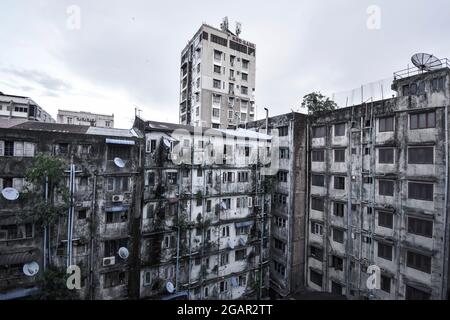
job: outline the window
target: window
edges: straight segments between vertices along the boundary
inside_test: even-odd
[[[278,239],[274,238],[274,245],[275,249],[282,251],[284,253],[285,253],[286,245],[284,242]]]
[[[229,226],[224,226],[222,229],[222,237],[229,237],[230,235],[230,230]],[[229,208],[229,204],[227,204],[227,208]],[[223,199],[226,200],[231,200],[229,199]]]
[[[324,200],[321,198],[311,198],[311,209],[324,212]]]
[[[33,238],[33,231],[34,229],[33,224],[29,223],[25,224],[21,224],[5,225],[0,226],[0,241],[5,240],[18,240],[22,239]]]
[[[214,108],[213,109],[213,117],[219,118],[220,116],[220,109]]]
[[[323,225],[321,223],[315,222],[311,222],[311,233],[316,234],[322,236],[323,234]]]
[[[408,182],[408,197],[409,199],[413,199],[427,201],[433,201],[433,197],[434,185],[430,183]]]
[[[242,79],[244,81],[248,81],[248,74],[246,73],[241,73]]]
[[[414,269],[427,273],[431,273],[431,257],[415,252],[409,251],[407,253],[407,266]]]
[[[211,208],[212,202],[211,200],[207,200],[206,203],[206,212],[209,213],[211,212]]]
[[[69,144],[67,143],[59,143],[58,146],[58,154],[65,155],[67,155],[69,151]]]
[[[214,59],[220,61],[221,61],[222,57],[222,52],[217,50],[214,50]]]
[[[117,157],[122,158],[120,159],[126,160],[130,158],[130,153],[131,149],[130,146],[120,145],[109,145],[108,148],[108,160],[113,160]]]
[[[313,150],[312,153],[312,161],[315,162],[324,162],[324,158],[325,150]]]
[[[312,246],[310,246],[310,256],[314,258],[319,261],[323,261],[323,250],[320,248]]]
[[[228,42],[227,39],[217,36],[213,34],[211,34],[211,42],[213,42],[226,47],[228,46]]]
[[[242,59],[242,68],[244,69],[248,69],[249,67],[249,61],[244,59]]]
[[[340,229],[334,228],[332,228],[333,237],[333,241],[340,243],[344,243],[344,231]]]
[[[394,131],[394,117],[390,116],[392,117],[389,117],[379,118],[379,132],[389,132]]]
[[[13,186],[13,178],[7,177],[5,177],[1,180],[3,181],[2,185],[2,189],[8,188],[12,188]]]
[[[339,256],[332,255],[331,264],[332,267],[337,270],[341,271],[343,270],[343,266],[344,262],[342,258],[338,257]]]
[[[379,195],[384,196],[394,196],[394,181],[390,180],[379,180]]]
[[[431,83],[431,87],[432,91],[440,91],[444,90],[445,77],[439,77],[437,78],[432,79]]]
[[[276,261],[274,261],[274,268],[276,272],[280,275],[284,277],[285,275],[285,266],[282,264]]]
[[[324,126],[321,126],[317,127],[313,127],[313,138],[320,138],[325,137],[326,133],[326,127]]]
[[[365,176],[364,178],[363,176],[363,183],[367,184],[371,184],[373,183],[373,179],[374,178]]]
[[[339,295],[342,295],[342,289],[343,289],[342,285],[333,281],[332,282],[331,289],[331,293]]]
[[[4,156],[14,156],[14,142],[12,141],[4,141]]]
[[[288,171],[280,171],[277,173],[278,181],[281,182],[287,182],[288,176]]]
[[[280,148],[280,159],[289,159],[289,148]]]
[[[222,74],[221,73],[221,66],[215,65],[214,66],[214,73]]]
[[[312,174],[312,185],[314,186],[318,186],[323,187],[324,185],[325,176],[324,175]]]
[[[334,135],[337,136],[345,136],[345,123],[340,123],[342,124],[338,124],[334,125]]]
[[[334,189],[339,190],[345,190],[345,177],[338,176],[334,176]]]
[[[239,286],[245,286],[246,284],[246,275],[242,275],[238,277],[238,280]]]
[[[378,226],[392,229],[393,227],[393,214],[392,212],[382,211],[378,211]]]
[[[222,255],[221,253],[220,260],[220,266],[224,266],[224,265],[228,264],[229,258],[229,254],[227,253],[223,253]]]
[[[392,261],[392,246],[387,244],[384,244],[380,242],[378,242],[378,257],[379,257],[386,260]]]
[[[319,273],[311,269],[310,270],[310,281],[320,287],[322,287],[322,274]]]
[[[241,171],[243,172],[238,172],[238,182],[248,182],[249,180],[249,172],[245,171]]]
[[[198,62],[196,69],[198,74],[199,73],[200,73],[201,64],[199,63]]]
[[[278,227],[283,228],[287,227],[286,226],[286,219],[279,217],[274,217],[275,221],[275,223]]]
[[[217,105],[220,105],[221,103],[221,95],[214,94],[213,97],[213,103]]]
[[[342,203],[334,202],[333,207],[333,213],[335,216],[342,217],[344,216],[344,211],[345,207],[344,203]]]
[[[148,177],[147,182],[149,186],[154,186],[155,184],[155,172],[148,172]]]
[[[115,271],[113,272],[109,272],[104,274],[104,281],[103,288],[109,288],[121,285],[126,283],[126,277],[125,272],[119,271]]]
[[[280,137],[283,136],[288,136],[288,126],[281,126],[283,127],[278,127],[278,132]]]
[[[106,222],[107,224],[118,223],[126,222],[128,219],[128,212],[126,211],[118,211],[116,212],[106,212]]]
[[[209,295],[209,289],[210,288],[206,287],[204,289],[204,296],[206,299]]]
[[[86,219],[87,215],[87,210],[85,209],[81,209],[83,210],[79,210],[78,213],[78,219],[83,220],[81,219]]]
[[[345,149],[336,149],[338,150],[334,150],[334,161],[337,163],[345,162]]]
[[[219,284],[219,289],[220,293],[227,292],[228,290],[228,283],[225,279],[225,281],[221,281]]]
[[[417,289],[408,285],[406,285],[405,292],[405,299],[408,300],[429,300],[430,298],[430,293],[422,290]]]
[[[408,217],[408,233],[414,234],[430,238],[432,238],[433,228],[433,222],[429,220],[421,219],[413,217]]]
[[[213,79],[213,87],[217,89],[221,89],[221,81],[216,79]]]
[[[434,162],[434,147],[409,147],[408,150],[408,163],[411,164],[433,164]]]
[[[410,116],[410,128],[411,130],[418,129],[431,128],[435,128],[435,120],[436,122],[435,115],[435,111],[431,111],[433,112],[428,112],[412,114]]]
[[[383,275],[381,275],[381,280],[380,289],[388,293],[392,292],[391,291],[391,278]]]
[[[378,151],[379,158],[378,161],[381,164],[393,164],[394,162],[394,149],[392,148],[380,148]]]
[[[241,250],[236,250],[235,253],[235,261],[239,261],[247,259],[246,258],[246,249],[239,249]]]
[[[177,184],[177,180],[178,174],[177,172],[167,172],[167,183],[173,185]]]
[[[248,95],[248,87],[242,86],[241,87],[241,94]]]
[[[120,239],[108,240],[104,242],[104,257],[109,257],[116,256],[118,253],[119,248],[128,246],[127,245],[127,239],[123,238],[125,239]]]

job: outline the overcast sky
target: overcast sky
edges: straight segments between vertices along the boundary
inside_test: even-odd
[[[262,108],[268,106],[272,115],[288,112],[298,107],[304,95],[312,91],[320,91],[331,96],[333,92],[346,92],[361,85],[391,77],[393,72],[406,67],[414,52],[430,52],[441,58],[450,57],[450,4],[449,0],[417,1],[396,0],[312,1],[210,1],[191,0],[175,1],[128,1],[0,0],[0,92],[31,97],[55,117],[58,108],[115,114],[117,127],[129,127],[134,115],[135,105],[142,109],[142,116],[149,120],[178,122],[180,52],[203,22],[219,27],[222,17],[228,16],[232,30],[236,20],[242,23],[242,38],[256,44],[256,100],[259,110],[258,118],[262,117]],[[78,7],[80,15],[78,20],[76,13]]]

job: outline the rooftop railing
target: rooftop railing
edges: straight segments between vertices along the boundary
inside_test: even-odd
[[[437,70],[445,68],[450,68],[450,60],[446,58],[442,59],[441,59],[437,62],[431,65],[432,70],[422,70],[419,68],[415,66],[410,67],[408,64],[408,68],[395,72],[394,73],[394,80],[405,78],[419,74],[425,73],[431,71]]]

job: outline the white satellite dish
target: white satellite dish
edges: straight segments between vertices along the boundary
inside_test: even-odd
[[[5,199],[13,201],[13,200],[17,200],[19,197],[19,192],[14,188],[7,187],[2,190],[2,194]]]
[[[234,246],[234,241],[231,239],[228,240],[228,245],[230,249],[234,249],[235,245]]]
[[[127,259],[129,256],[129,250],[125,247],[121,247],[120,249],[119,247],[118,253],[119,257],[123,259]]]
[[[231,279],[231,283],[233,287],[237,287],[239,286],[237,278],[233,276]]]
[[[244,246],[246,242],[245,243],[245,239],[241,237],[239,240],[240,245],[243,246]]]
[[[166,284],[166,289],[169,293],[173,293],[175,290],[175,288],[172,282],[168,281]]]
[[[171,142],[167,139],[163,139],[163,141],[166,147],[170,148],[171,146]]]
[[[122,158],[117,157],[115,159],[114,157],[114,162],[116,166],[120,168],[124,168],[125,167],[125,163],[124,160],[120,159]]]
[[[417,53],[412,56],[411,60],[414,65],[419,69],[422,71],[429,71],[436,70],[442,68],[442,64],[441,60],[434,56],[430,54],[424,53]]]
[[[226,203],[222,201],[221,203],[221,207],[224,211],[225,209],[226,211],[227,207]]]
[[[32,262],[24,264],[23,269],[23,273],[27,276],[32,276],[36,275],[39,271],[39,265],[37,262],[33,261]]]

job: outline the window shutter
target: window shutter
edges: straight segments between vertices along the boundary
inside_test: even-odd
[[[25,142],[24,145],[24,156],[30,157],[34,157],[35,149],[35,148],[34,144],[29,142]]]
[[[14,156],[16,156],[20,157],[24,155],[24,146],[23,142],[16,142],[18,141],[14,142]]]
[[[18,191],[20,192],[21,191],[23,187],[24,179],[22,178],[13,178],[13,188],[14,188]]]

